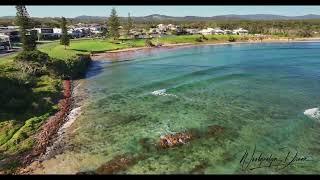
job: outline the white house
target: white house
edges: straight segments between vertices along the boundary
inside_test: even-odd
[[[74,29],[69,29],[68,32],[68,34],[75,38],[78,38],[83,37],[83,33],[81,28],[72,28]]]
[[[232,34],[232,30],[225,29],[224,32],[224,34]]]
[[[167,25],[167,29],[174,31],[177,30],[178,26],[172,24],[168,24],[170,25]]]
[[[157,29],[155,28],[150,28],[149,31],[150,34],[153,34],[157,33]]]
[[[45,39],[49,39],[60,38],[62,33],[62,32],[61,28],[35,28],[32,30],[36,30],[39,35],[41,35],[38,37],[43,36],[41,37]]]
[[[12,48],[11,45],[10,36],[8,35],[0,34],[0,48],[4,47],[3,48],[3,49],[8,50],[10,50]]]
[[[58,35],[56,36],[61,36],[62,32],[62,29],[60,28],[53,28],[53,34]]]
[[[244,28],[241,28],[233,30],[233,34],[242,35],[247,35],[248,34],[248,30],[242,29]]]
[[[189,34],[199,34],[199,30],[195,29],[186,29],[185,31]]]
[[[94,27],[90,27],[90,31],[95,34],[98,34],[102,32],[103,31],[103,27],[101,26],[92,26]]]
[[[216,29],[213,29],[214,34],[224,34],[224,31],[219,28],[214,28]]]
[[[162,24],[158,24],[157,27],[158,30],[162,31],[166,31],[168,28],[166,25]]]
[[[207,35],[214,34],[215,32],[213,28],[209,28],[205,29],[202,29],[200,32],[199,30],[200,34]]]

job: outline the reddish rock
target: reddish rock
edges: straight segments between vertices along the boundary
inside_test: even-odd
[[[159,141],[158,146],[165,149],[168,148],[174,147],[180,145],[186,144],[188,142],[192,140],[193,136],[190,132],[181,132],[183,133],[169,134],[164,136],[160,138],[160,143]]]
[[[138,159],[128,155],[119,155],[121,156],[117,156],[110,161],[104,164],[97,169],[96,173],[99,174],[112,174],[117,173],[117,172],[126,170],[128,167],[136,163],[137,160]]]
[[[66,79],[63,83],[63,87],[64,91],[63,92],[64,98],[60,100],[58,104],[59,110],[55,115],[50,117],[46,122],[46,123],[42,125],[40,132],[36,135],[36,142],[37,142],[35,147],[29,154],[25,155],[21,162],[25,165],[26,165],[30,164],[34,158],[46,152],[46,148],[49,146],[50,140],[58,131],[64,122],[67,116],[70,111],[72,103],[72,99],[71,94],[72,94],[71,81]]]
[[[192,140],[201,138],[206,137],[204,138],[214,137],[218,136],[225,131],[225,128],[221,126],[217,125],[213,125],[208,127],[206,132],[205,133],[201,133],[199,130],[191,129],[190,130],[186,132],[182,132],[174,134],[169,134],[164,136],[160,138],[159,143],[158,141],[157,146],[163,149],[165,149],[173,147],[180,145],[186,144],[188,142]]]

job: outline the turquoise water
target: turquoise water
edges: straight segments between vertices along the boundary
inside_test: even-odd
[[[93,170],[120,154],[142,155],[143,159],[138,161],[126,170],[118,173],[191,173],[196,172],[208,174],[217,173],[320,173],[320,158],[320,126],[317,118],[310,118],[303,114],[305,110],[320,106],[320,43],[314,42],[293,43],[241,44],[214,46],[198,46],[165,51],[157,51],[140,56],[130,61],[113,63],[105,62],[95,62],[83,86],[88,92],[89,97],[85,101],[86,106],[82,107],[82,114],[72,125],[68,137],[71,148],[54,158],[43,163],[44,167],[43,173],[70,173]],[[141,139],[148,138],[149,146],[153,147],[162,135],[194,129],[203,132],[211,125],[218,125],[226,128],[222,134],[212,137],[201,137],[181,146],[165,150],[152,149],[147,152],[140,143]],[[295,162],[282,169],[275,166],[252,169],[243,169],[241,161],[246,149],[250,157],[255,145],[259,152],[269,156],[283,158],[290,151],[288,162],[298,153],[297,157],[306,157],[303,161]],[[254,168],[260,165],[251,163],[249,167]],[[157,94],[157,90],[162,90],[162,94]]]

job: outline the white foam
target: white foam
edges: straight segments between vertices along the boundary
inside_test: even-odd
[[[319,108],[310,108],[312,109],[308,109],[304,111],[304,115],[305,115],[310,118],[320,120],[320,112]]]
[[[64,133],[65,129],[66,129],[71,126],[71,125],[77,118],[81,113],[81,107],[77,107],[77,108],[72,109],[68,115],[67,118],[67,122],[63,124],[63,126],[59,129],[58,133],[59,135],[63,133]]]
[[[47,147],[46,151],[44,155],[39,158],[43,160],[49,158],[50,158],[55,154],[55,150],[61,148],[60,144],[66,143],[63,141],[64,137],[64,133],[66,132],[67,128],[71,126],[74,121],[78,118],[81,113],[81,107],[77,107],[77,108],[72,109],[66,118],[66,121],[60,129],[58,130],[57,135],[58,135],[55,140],[51,146]]]
[[[150,93],[153,95],[158,96],[171,96],[178,97],[176,95],[172,94],[170,94],[166,93],[166,89],[159,89],[161,90],[157,90]]]

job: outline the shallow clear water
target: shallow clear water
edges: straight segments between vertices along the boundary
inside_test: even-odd
[[[320,43],[314,42],[302,42],[300,43],[237,44],[233,45],[191,47],[165,51],[156,51],[145,56],[139,56],[135,60],[115,63],[101,62],[95,62],[83,86],[88,90],[89,96],[85,101],[85,105],[82,109],[82,114],[71,126],[68,136],[68,142],[73,148],[43,163],[44,170],[38,170],[39,173],[71,173],[94,170],[117,155],[128,153],[135,155],[143,155],[144,159],[137,162],[122,173],[192,173],[197,165],[204,164],[200,170],[204,173],[320,173],[320,164],[318,160],[320,156],[320,128],[318,120],[310,118],[303,114],[305,110],[320,107]],[[143,138],[150,138],[152,142],[157,142],[161,135],[193,129],[203,131],[211,125],[219,125],[225,128],[225,132],[217,137],[204,137],[192,141],[187,144],[171,149],[160,151],[155,150],[145,151],[139,141]],[[241,162],[245,149],[249,151],[248,160],[255,146],[261,152],[265,155],[282,158],[290,151],[288,162],[293,158],[294,154],[298,152],[297,157],[306,156],[308,161],[294,162],[281,170],[274,166],[243,170]],[[260,167],[256,164],[251,163],[249,167]]]

